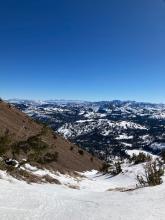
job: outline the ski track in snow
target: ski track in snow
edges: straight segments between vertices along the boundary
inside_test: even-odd
[[[130,192],[88,192],[81,190],[66,189],[60,186],[52,185],[29,185],[24,183],[14,184],[5,182],[5,184],[1,182],[1,188],[0,207],[1,219],[8,220],[28,220],[32,219],[37,220],[53,220],[51,219],[60,220],[106,220],[137,220],[141,219],[148,220],[164,220],[165,210],[164,211],[165,192],[162,187],[148,188]]]
[[[80,190],[71,189],[64,185],[46,184],[28,184],[22,181],[19,181],[7,175],[3,172],[1,173],[0,186],[0,219],[5,220],[141,220],[139,219],[148,220],[164,220],[165,212],[164,206],[165,198],[165,184],[155,187],[150,187],[127,192],[111,191],[107,191],[107,189],[114,189],[117,187],[130,187],[136,184],[133,174],[137,172],[141,169],[140,165],[132,167],[126,167],[124,173],[112,178],[96,173],[96,171],[86,172],[83,174],[87,177],[80,182]]]

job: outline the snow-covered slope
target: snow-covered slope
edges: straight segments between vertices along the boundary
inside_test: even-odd
[[[61,180],[62,185],[50,184],[28,184],[22,181],[19,181],[9,176],[3,171],[0,172],[0,218],[3,220],[48,220],[52,219],[59,220],[125,220],[137,220],[141,219],[148,220],[164,220],[165,212],[164,206],[165,198],[165,184],[158,186],[139,189],[135,190],[130,190],[136,185],[136,174],[142,171],[142,165],[126,167],[126,166],[123,173],[113,177],[99,173],[96,171],[90,171],[82,174],[83,176],[79,180],[60,174],[55,176]],[[47,173],[47,171],[36,170],[36,169],[28,164],[26,168],[41,175]],[[79,188],[74,187],[75,183]],[[124,192],[122,189],[129,190]]]

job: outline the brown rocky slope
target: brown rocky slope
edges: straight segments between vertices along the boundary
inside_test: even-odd
[[[62,137],[55,133],[47,127],[34,121],[29,117],[11,105],[4,102],[0,100],[0,157],[8,159],[14,159],[20,162],[25,160],[34,165],[41,167],[48,168],[54,170],[58,170],[62,172],[69,171],[84,171],[94,169],[99,170],[102,166],[102,161],[91,155],[85,151],[79,148],[75,145],[66,140]]]

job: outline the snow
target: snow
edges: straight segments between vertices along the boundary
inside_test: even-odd
[[[142,125],[132,122],[126,121],[123,121],[116,123],[119,124],[117,125],[125,129],[131,128],[143,130],[146,130],[146,127],[144,126],[140,126]]]
[[[63,134],[64,138],[70,137],[72,134],[72,133],[69,129],[61,127],[61,128],[58,129],[58,133],[59,133]]]
[[[104,174],[100,173],[93,171],[90,173],[85,173],[85,176],[88,177],[84,179],[78,184],[80,185],[80,189],[87,191],[98,192],[104,192],[108,190],[114,190],[117,188],[121,188],[134,189],[136,186],[137,182],[136,177],[138,174],[142,174],[143,166],[141,165],[137,165],[135,166],[127,167],[123,167],[123,172],[120,174],[116,176],[113,176],[109,174]]]
[[[80,120],[76,121],[76,123],[80,123],[91,122],[94,120],[92,119],[89,119],[85,120]]]
[[[133,136],[129,136],[125,134],[121,134],[123,135],[119,135],[116,139],[119,140],[126,139],[124,140],[129,139],[133,139]]]
[[[140,136],[141,139],[145,141],[145,140],[150,139],[150,136],[148,135],[147,135]]]
[[[48,220],[52,219],[59,220],[126,220],[137,220],[141,219],[148,220],[164,220],[165,212],[164,206],[165,198],[165,182],[160,186],[136,189],[137,181],[136,177],[143,174],[143,164],[132,165],[125,161],[122,165],[122,173],[116,176],[101,173],[96,170],[87,171],[82,173],[78,176],[71,176],[57,172],[50,171],[46,169],[39,169],[27,163],[20,167],[36,175],[41,176],[48,175],[60,181],[62,185],[50,184],[27,184],[26,182],[17,180],[10,176],[4,171],[0,171],[0,219],[5,220]],[[127,150],[128,155],[137,154],[143,151],[133,150]]]
[[[78,120],[74,123],[66,123],[59,128],[58,131],[61,134],[66,138],[74,137],[78,137],[78,136],[87,134],[95,130],[96,128],[100,133],[101,135],[106,136],[107,136],[113,133],[114,129],[118,130],[118,132],[121,132],[121,129],[123,129],[127,131],[129,129],[143,130],[145,129],[146,130],[147,128],[139,124],[127,121],[116,122],[106,119],[101,118],[97,120],[94,120],[93,118],[89,118],[85,120]],[[121,134],[121,140],[123,136],[125,140],[126,139],[131,139],[132,137],[131,135],[127,138],[125,133]],[[94,113],[89,113],[92,114]]]
[[[160,112],[162,111],[158,112],[157,114],[150,116],[150,118],[157,119],[165,119],[165,112]]]
[[[43,177],[46,175],[48,175],[53,178],[59,180],[62,185],[65,186],[74,186],[81,190],[97,192],[103,192],[109,189],[115,189],[116,187],[127,188],[135,188],[137,183],[136,179],[137,173],[142,175],[142,169],[143,169],[142,165],[132,166],[128,168],[128,167],[123,166],[123,172],[117,176],[113,176],[109,174],[104,174],[99,172],[95,170],[89,171],[83,173],[79,173],[82,177],[75,176],[75,177],[65,174],[65,175],[58,172],[52,172],[46,169],[37,169],[36,167],[32,167],[29,163],[23,166],[25,167],[21,167],[21,169],[25,169],[38,176]]]
[[[141,219],[146,220],[164,220],[165,212],[164,206],[165,198],[165,184],[155,187],[151,187],[125,192],[101,190],[92,190],[100,187],[105,188],[111,185],[120,187],[127,184],[131,177],[131,166],[129,171],[127,177],[123,178],[122,174],[115,177],[115,179],[102,176],[97,179],[96,175],[98,175],[97,171],[95,171],[84,173],[84,175],[93,181],[93,185],[90,183],[88,190],[79,190],[67,188],[62,185],[48,184],[29,184],[14,179],[3,172],[1,171],[0,188],[0,211],[2,220],[48,220],[52,219],[59,220],[130,220],[137,220]],[[83,182],[85,188],[89,183]],[[139,170],[138,166],[133,168]],[[4,174],[2,179],[2,172]],[[122,182],[122,185],[119,183]]]
[[[128,150],[124,151],[129,155],[132,156],[134,155],[132,154],[139,155],[139,153],[143,153],[143,154],[152,156],[153,157],[157,157],[157,156],[143,150]]]
[[[106,114],[95,112],[89,112],[85,114],[84,117],[87,118],[91,119],[92,118],[101,118],[106,117]]]
[[[65,110],[61,108],[53,107],[46,107],[45,106],[44,111],[51,112],[62,112],[66,111],[65,112],[70,110],[65,109]]]
[[[150,145],[150,147],[151,149],[156,150],[164,150],[165,148],[165,143],[158,143],[156,142]]]
[[[122,142],[120,143],[127,147],[131,148],[132,146],[133,145],[125,142]]]

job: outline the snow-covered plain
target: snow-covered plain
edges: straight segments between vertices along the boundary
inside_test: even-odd
[[[139,219],[148,220],[164,220],[165,212],[164,206],[165,198],[165,184],[155,187],[151,187],[140,189],[132,190],[136,185],[136,174],[142,171],[142,165],[137,165],[135,166],[127,166],[123,167],[123,172],[117,176],[114,177],[93,171],[86,172],[82,174],[83,176],[80,180],[63,175],[56,175],[57,178],[61,180],[62,185],[50,184],[28,184],[22,181],[19,181],[9,176],[3,171],[0,172],[0,219],[5,220],[141,220]],[[25,167],[39,175],[47,173],[49,171],[41,171],[29,166]],[[79,189],[68,188],[69,184],[79,186]],[[128,191],[123,192],[123,188]]]

